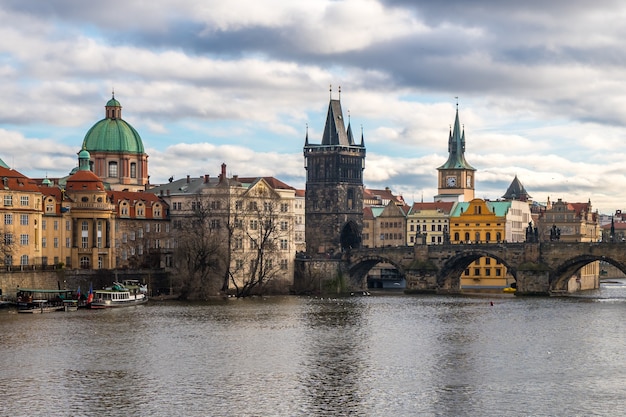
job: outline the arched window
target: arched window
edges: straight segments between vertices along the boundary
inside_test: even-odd
[[[480,240],[480,234],[479,232],[475,232],[475,241],[478,243]]]
[[[497,232],[496,237],[496,239],[499,243],[502,240],[501,233],[502,232]]]
[[[118,176],[118,165],[116,161],[110,161],[108,165],[108,177],[115,178],[119,177]]]
[[[459,237],[459,233],[457,232],[455,232],[454,237],[454,241],[458,241],[460,236]]]
[[[89,269],[90,267],[90,261],[89,257],[85,256],[84,256],[80,258],[80,267],[84,269]]]
[[[491,234],[490,232],[486,232],[486,240],[488,243],[491,239]]]
[[[465,242],[469,242],[470,238],[470,236],[469,232],[465,232],[465,234],[464,238]]]

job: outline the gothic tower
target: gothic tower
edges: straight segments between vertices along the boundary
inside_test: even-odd
[[[345,128],[340,99],[336,100],[331,97],[321,144],[310,144],[307,131],[304,148],[305,167],[307,174],[305,200],[305,237],[308,254],[324,253],[331,254],[351,248],[360,247],[363,222],[363,173],[366,152],[362,133],[360,145],[355,143],[350,124]]]
[[[459,121],[458,106],[457,102],[456,116],[454,126],[449,135],[448,146],[449,157],[445,164],[437,168],[438,172],[438,194],[435,198],[435,201],[445,201],[449,202],[460,201],[468,202],[474,199],[474,172],[477,170],[471,166],[465,159],[465,132],[461,130]]]

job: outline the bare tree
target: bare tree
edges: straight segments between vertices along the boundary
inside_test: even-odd
[[[180,273],[176,281],[182,298],[195,299],[203,299],[218,293],[221,285],[221,277],[226,266],[224,260],[227,250],[222,240],[221,225],[220,219],[212,214],[206,199],[199,196],[190,202],[186,215],[176,221],[176,247],[174,255],[174,261]]]
[[[0,264],[5,265],[3,266],[8,267],[13,264],[13,256],[16,246],[14,234],[0,229]]]
[[[268,286],[282,271],[288,256],[289,234],[290,224],[280,210],[281,198],[268,188],[263,188],[254,195],[247,196],[246,200],[239,199],[235,202],[229,226],[230,255],[228,272],[228,276],[236,297],[245,297],[250,295],[263,293]]]

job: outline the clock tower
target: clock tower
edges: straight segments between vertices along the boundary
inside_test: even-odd
[[[461,130],[459,121],[458,106],[457,102],[456,114],[454,128],[450,131],[448,143],[448,150],[449,154],[448,159],[445,164],[437,168],[438,172],[438,194],[435,198],[435,201],[454,202],[459,201],[471,201],[474,197],[475,180],[474,175],[476,169],[471,166],[465,159],[465,132]]]

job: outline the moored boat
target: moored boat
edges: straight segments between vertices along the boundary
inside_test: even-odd
[[[141,283],[137,280],[126,280],[121,283],[116,282],[110,287],[103,289],[93,291],[93,298],[89,304],[90,308],[94,309],[131,306],[142,304],[148,301],[147,286]]]
[[[22,288],[17,291],[17,309],[18,313],[42,313],[58,311],[70,311],[74,310],[73,306],[77,306],[78,301],[73,299],[73,290],[31,289]]]

